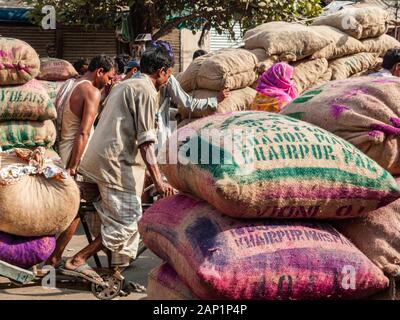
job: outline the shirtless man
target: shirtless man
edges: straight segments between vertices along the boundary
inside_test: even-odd
[[[88,71],[81,78],[77,79],[66,93],[65,102],[60,116],[62,117],[61,121],[59,151],[62,162],[66,169],[72,176],[76,176],[78,168],[94,129],[93,125],[98,112],[101,96],[100,90],[111,82],[115,73],[114,60],[110,57],[104,55],[100,55],[93,58],[88,67]],[[73,236],[79,224],[79,217],[76,217],[68,229],[61,234],[57,240],[57,245],[55,250],[51,257],[47,260],[46,264],[56,267],[60,263],[63,251]]]

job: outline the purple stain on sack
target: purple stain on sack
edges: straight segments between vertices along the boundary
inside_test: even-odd
[[[341,115],[344,111],[349,110],[349,108],[345,106],[336,104],[333,104],[331,107],[331,111],[332,117],[333,117],[337,120]]]
[[[368,92],[368,90],[364,88],[359,88],[351,90],[344,95],[344,97],[352,97],[362,94],[367,94]]]
[[[381,131],[376,130],[373,130],[369,131],[368,135],[374,138],[377,138],[378,139],[382,137],[383,135],[384,137],[384,133]]]
[[[397,118],[393,117],[389,119],[389,120],[395,127],[400,128],[400,118]]]

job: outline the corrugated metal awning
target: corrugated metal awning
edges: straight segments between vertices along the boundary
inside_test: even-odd
[[[234,40],[230,39],[230,38],[229,34],[225,32],[220,35],[214,28],[211,29],[210,34],[210,50],[212,51],[216,51],[220,49],[227,48],[237,48],[244,45],[244,43],[242,37],[242,31],[239,24],[234,25],[234,30],[236,39]]]

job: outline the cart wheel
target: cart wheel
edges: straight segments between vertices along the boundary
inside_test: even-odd
[[[93,294],[97,299],[104,300],[111,300],[119,296],[123,287],[123,280],[118,279],[112,275],[108,274],[106,275],[101,275],[104,281],[107,285],[106,287],[101,286],[93,283],[91,286],[91,289]]]

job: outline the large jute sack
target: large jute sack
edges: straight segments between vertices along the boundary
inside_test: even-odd
[[[231,112],[236,111],[242,111],[249,110],[252,103],[256,95],[256,91],[248,86],[247,88],[231,91],[229,96],[225,100],[218,104],[217,109],[214,109],[210,107],[200,111],[196,111],[196,110],[192,112],[186,108],[178,106],[179,113],[183,119],[192,118],[201,118],[209,115],[216,114]],[[194,98],[202,99],[211,98],[211,97],[215,98],[220,92],[205,90],[196,90],[190,93]]]
[[[375,68],[377,62],[377,58],[376,54],[372,53],[361,53],[341,58],[334,60],[330,61],[329,67],[332,71],[332,80],[339,80],[346,79],[350,77],[355,74]]]
[[[159,155],[159,161],[161,168],[168,180],[176,189],[193,194],[207,201],[223,213],[235,217],[257,218],[262,217],[287,218],[331,218],[342,219],[363,215],[400,197],[399,187],[392,176],[351,144],[336,136],[311,124],[278,114],[263,112],[251,111],[212,116],[195,121],[176,131]]]
[[[205,202],[182,195],[178,195],[157,202],[147,210],[139,223],[139,230],[146,246],[171,266],[195,295],[201,299],[264,300],[353,299],[366,297],[388,286],[388,280],[380,269],[376,266],[349,241],[330,225],[316,222],[294,222],[271,220],[256,220],[252,222],[248,220],[233,219],[221,214],[214,208]],[[355,283],[350,289],[346,280],[349,272],[353,271]]]
[[[301,24],[282,22],[268,22],[246,32],[244,36],[245,45],[246,49],[264,48],[268,56],[278,55],[281,61],[296,61],[311,55],[332,43],[332,41],[319,34],[309,27]]]
[[[64,81],[75,77],[79,75],[71,63],[65,60],[53,58],[42,58],[40,61],[41,65],[40,68],[40,72],[37,79],[41,80],[52,81]]]
[[[328,70],[315,82],[308,88],[305,89],[307,90],[318,87],[325,84],[330,81],[331,81],[332,75],[332,71],[329,67]]]
[[[336,222],[335,224],[339,231],[347,237],[373,262],[388,276],[400,278],[400,199],[369,214],[365,217],[347,221],[346,223]]]
[[[148,276],[147,297],[148,300],[198,300],[191,291],[184,283],[179,277],[173,268],[166,263],[165,263],[160,266],[152,270]]]
[[[373,38],[364,40],[362,41],[365,47],[367,52],[376,53],[378,53],[380,57],[383,57],[385,54],[389,49],[400,48],[400,42],[393,37],[389,35],[385,34],[377,38]]]
[[[31,148],[41,146],[46,147],[50,147],[54,145],[56,138],[56,129],[52,120],[47,120],[43,122],[33,121],[8,121],[0,122],[0,149],[7,150],[17,147]]]
[[[311,57],[311,59],[319,59],[324,58],[328,60],[339,58],[344,56],[351,55],[359,53],[366,51],[365,47],[362,42],[333,27],[327,26],[311,26],[312,29],[321,35],[322,35],[333,42],[321,50],[314,53]]]
[[[252,53],[257,57],[258,62],[257,67],[257,71],[258,75],[260,75],[270,68],[273,64],[278,62],[278,57],[276,56],[268,56],[264,48],[260,48],[256,49],[248,50]],[[253,83],[255,84],[258,82],[256,81]]]
[[[195,89],[197,89],[197,85],[196,82],[197,76],[202,65],[205,60],[214,55],[214,53],[209,53],[209,54],[201,56],[195,59],[188,67],[184,72],[180,73],[178,78],[177,79],[180,83],[181,87],[187,92],[189,92]]]
[[[353,7],[344,9],[330,15],[317,18],[313,23],[313,25],[327,25],[336,28],[357,39],[362,39],[379,37],[387,32],[389,19],[389,12],[381,8],[374,6],[365,7],[357,8]]]
[[[300,94],[309,88],[323,76],[327,71],[329,65],[327,59],[318,59],[316,60],[311,60],[302,62],[298,62],[293,64],[294,67],[293,80],[296,85],[297,93]]]
[[[32,80],[21,86],[14,86],[0,87],[0,121],[13,120],[28,120],[35,121],[52,120],[57,117],[56,109],[45,87],[37,80]]]
[[[23,84],[33,79],[38,75],[40,66],[40,60],[35,50],[26,42],[16,39],[4,37],[0,37],[0,85],[6,85]]]
[[[393,174],[400,174],[400,79],[396,77],[384,78],[379,78],[371,76],[331,82],[315,90],[306,92],[283,110],[282,114],[292,116],[318,126],[339,136],[351,143],[387,170]]]
[[[231,90],[242,89],[252,84],[257,78],[257,67],[258,61],[256,56],[249,51],[244,49],[227,49],[218,52],[204,60],[199,69],[196,79],[197,88],[219,91],[225,88],[225,87]]]
[[[54,236],[44,237],[30,237],[28,238],[16,236],[0,232],[0,260],[10,264],[21,268],[28,269],[35,265],[46,261],[52,254],[56,246],[56,240]]]
[[[52,102],[55,103],[57,95],[62,86],[64,85],[65,81],[46,81],[42,80],[40,82],[46,90]]]
[[[61,163],[58,156],[55,152],[48,150],[44,156],[42,156],[43,162],[35,165],[41,165],[42,174],[31,174],[27,175],[23,174],[23,170],[28,170],[27,166],[28,162],[15,155],[15,152],[8,153],[4,152],[0,154],[1,165],[0,172],[0,231],[16,235],[29,237],[34,236],[54,235],[63,232],[71,223],[76,216],[79,208],[80,200],[80,194],[79,189],[73,178],[68,175],[61,175],[56,173],[61,171]],[[18,173],[14,178],[11,174],[11,167],[19,168]],[[51,172],[58,174],[53,177],[48,177]]]

